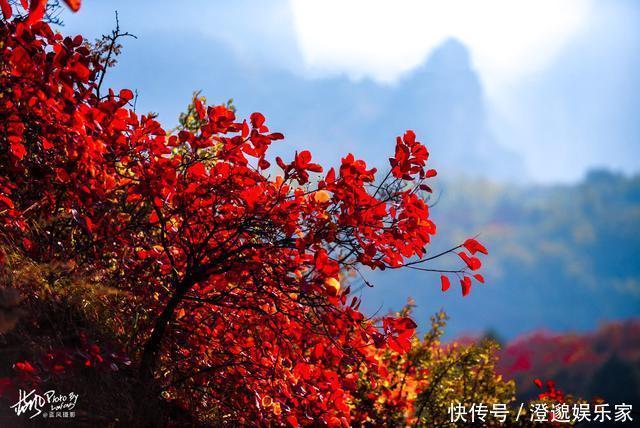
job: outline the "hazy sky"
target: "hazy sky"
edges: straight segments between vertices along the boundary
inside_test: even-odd
[[[198,64],[197,74],[205,80],[212,67],[227,60],[244,64],[245,74],[262,73],[266,70],[280,70],[309,79],[320,79],[343,74],[354,81],[369,79],[385,85],[393,85],[425,61],[432,49],[449,37],[455,37],[468,47],[474,67],[478,72],[486,94],[491,125],[501,143],[519,153],[525,161],[529,178],[539,182],[579,180],[588,168],[604,166],[630,173],[640,170],[640,125],[636,118],[640,110],[640,3],[632,0],[454,0],[440,1],[416,0],[380,1],[376,0],[206,1],[123,1],[85,0],[78,15],[65,14],[66,30],[94,37],[111,29],[113,11],[118,9],[123,27],[139,36],[138,40],[125,42],[137,50],[147,46],[157,52],[159,43],[167,43],[167,56],[163,67],[146,70],[149,79],[168,78],[179,79],[181,64]],[[151,93],[143,80],[134,82],[116,73],[111,84],[139,87],[143,100],[154,100],[159,104],[152,108],[171,123],[191,92],[169,87],[163,94]],[[151,65],[134,55],[127,55],[127,46],[120,62],[142,69]],[[169,48],[166,39],[194,40],[180,49]],[[225,76],[229,79],[246,78],[242,76]],[[202,49],[210,41],[210,49]]]

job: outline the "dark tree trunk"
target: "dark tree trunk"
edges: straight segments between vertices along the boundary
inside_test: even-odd
[[[157,369],[162,342],[170,323],[173,318],[175,311],[186,293],[190,288],[190,282],[182,281],[177,288],[160,315],[156,320],[151,335],[145,345],[140,360],[135,398],[136,402],[136,413],[134,416],[134,425],[137,427],[158,427],[163,425],[161,410],[158,405],[159,401],[159,388],[154,381],[154,376]]]

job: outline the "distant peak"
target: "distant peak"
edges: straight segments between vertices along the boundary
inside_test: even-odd
[[[467,71],[471,69],[471,63],[469,50],[462,42],[455,38],[448,38],[431,52],[425,65],[425,69],[429,71]]]

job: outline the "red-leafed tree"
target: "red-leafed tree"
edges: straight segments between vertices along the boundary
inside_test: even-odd
[[[126,303],[111,315],[124,332],[136,322],[133,353],[138,363],[138,421],[153,421],[149,403],[159,395],[211,416],[241,424],[309,424],[320,421],[334,427],[350,424],[351,382],[364,365],[372,375],[382,369],[370,349],[387,348],[400,353],[407,351],[416,325],[409,317],[387,317],[372,321],[363,315],[344,274],[369,269],[410,268],[458,276],[465,296],[481,264],[474,254],[487,252],[474,238],[449,251],[432,255],[426,249],[437,229],[429,217],[427,180],[436,174],[427,167],[428,151],[410,130],[397,140],[389,174],[376,181],[376,170],[349,153],[337,169],[324,170],[305,149],[288,161],[269,158],[269,148],[284,135],[270,131],[259,112],[242,121],[226,106],[206,106],[194,98],[192,124],[171,135],[153,117],[137,115],[129,106],[134,94],[129,89],[98,96],[106,63],[79,37],[65,38],[40,21],[41,2],[32,1],[29,19],[0,23],[0,244],[5,251],[18,252],[38,262],[72,260],[77,274],[91,274],[102,283],[125,292]],[[458,251],[464,266],[446,271],[429,267],[429,260]],[[6,18],[11,10],[6,0],[0,0]],[[443,276],[443,290],[449,287],[449,279]]]

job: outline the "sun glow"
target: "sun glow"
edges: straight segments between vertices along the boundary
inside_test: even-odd
[[[354,78],[370,77],[379,81],[392,82],[405,72],[421,64],[432,49],[448,37],[458,38],[470,48],[474,63],[484,77],[492,81],[514,78],[538,70],[554,58],[571,37],[583,26],[588,17],[590,6],[589,0],[569,0],[560,2],[552,0],[520,1],[508,0],[450,0],[446,1],[414,0],[385,1],[371,0],[290,0],[298,40],[307,68],[316,73],[346,73]]]

